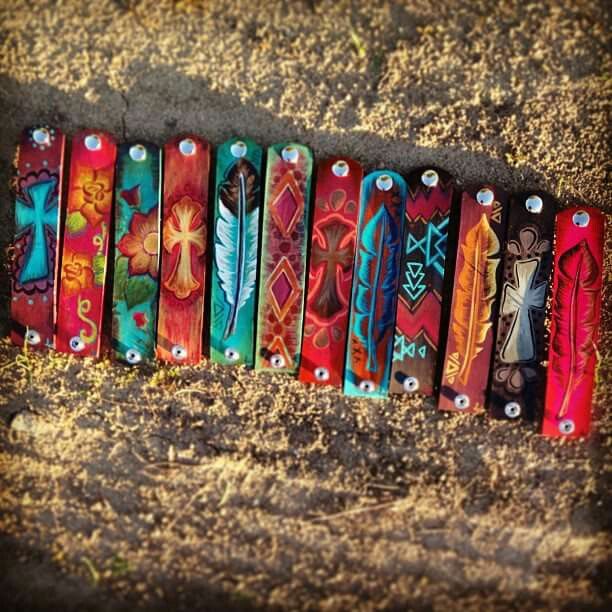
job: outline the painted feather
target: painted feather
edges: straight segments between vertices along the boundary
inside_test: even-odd
[[[556,416],[563,419],[569,407],[573,392],[587,369],[595,345],[596,323],[596,310],[598,287],[599,267],[586,241],[582,241],[561,255],[558,264],[558,284],[555,297],[554,310],[555,333],[552,341],[553,349],[557,356],[553,363],[553,370],[563,391],[563,401]]]
[[[252,164],[244,159],[240,159],[230,170],[219,191],[219,216],[216,223],[215,234],[215,261],[221,286],[226,300],[230,307],[225,326],[224,337],[226,339],[233,334],[240,310],[248,300],[255,289],[257,273],[257,250],[259,217],[258,194],[259,190],[256,171]]]
[[[377,346],[394,320],[394,314],[397,273],[397,259],[399,246],[397,226],[384,204],[365,226],[360,238],[359,251],[359,267],[357,271],[357,290],[355,303],[356,321],[356,334],[358,339],[367,350],[367,369],[372,372],[377,371]]]
[[[456,342],[456,348],[461,360],[457,376],[464,386],[469,378],[473,361],[482,350],[488,332],[491,327],[491,313],[496,291],[496,272],[500,259],[493,257],[499,253],[499,240],[490,226],[487,216],[483,214],[478,224],[468,231],[464,242],[461,247],[464,261],[458,280],[452,326]]]

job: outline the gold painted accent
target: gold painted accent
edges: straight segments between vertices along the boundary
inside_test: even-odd
[[[89,344],[94,342],[98,335],[97,324],[85,315],[90,312],[92,305],[90,299],[82,299],[79,295],[77,307],[77,315],[79,319],[89,326],[89,334],[83,329],[79,332],[79,336],[84,343]]]

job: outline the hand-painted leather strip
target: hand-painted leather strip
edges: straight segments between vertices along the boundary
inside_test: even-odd
[[[403,178],[394,172],[382,170],[367,174],[362,184],[358,228],[358,234],[354,272],[344,383],[344,393],[351,396],[382,398],[387,396],[391,369],[402,241],[407,186]]]
[[[310,264],[301,360],[299,379],[305,382],[342,386],[347,335],[359,205],[363,169],[356,161],[345,158],[333,158],[318,163],[310,257]]]
[[[304,303],[310,191],[313,164],[311,151],[305,146],[294,144],[279,144],[269,147],[268,153],[261,244],[260,280],[255,368],[259,370],[269,369],[295,374],[299,365]]]
[[[479,189],[465,191],[462,196],[459,235],[450,318],[438,405],[439,409],[463,412],[482,412],[484,408],[495,333],[494,324],[497,319],[498,299],[501,274],[500,266],[501,250],[504,241],[507,206],[507,195],[494,186],[486,185]]]
[[[211,318],[210,325],[211,361],[222,364],[242,364],[252,367],[254,358],[256,301],[257,292],[259,229],[262,189],[263,150],[251,140],[234,138],[218,147],[215,186],[212,274],[211,293]]]
[[[557,214],[556,224],[551,334],[548,361],[548,373],[542,434],[549,436],[579,437],[589,435],[591,424],[591,407],[596,365],[603,281],[603,257],[605,226],[605,217],[602,211],[591,207],[573,207]]]
[[[60,130],[47,126],[36,126],[23,132],[17,151],[15,185],[15,236],[11,249],[11,340],[20,347],[25,343],[35,348],[52,347],[56,310],[57,282],[59,256],[58,241],[63,200],[62,186],[65,144],[65,137]]]
[[[546,302],[550,289],[552,265],[552,251],[556,206],[553,197],[541,192],[514,195],[509,207],[506,239],[502,262],[502,280],[497,332],[488,403],[489,410],[494,418],[513,419],[520,417],[531,420],[542,413],[545,385],[545,369],[541,363],[545,356],[545,320]]]
[[[123,144],[119,147],[115,191],[115,252],[113,297],[112,345],[116,358],[133,365],[154,358],[159,277],[161,163],[162,157],[159,147],[146,143]]]
[[[83,356],[98,357],[100,352],[104,297],[113,196],[113,188],[117,147],[111,135],[99,131],[85,130],[75,135],[72,140],[69,184],[67,196],[67,213],[64,225],[60,288],[55,345],[58,351]]]
[[[453,196],[453,185],[451,177],[443,170],[423,169],[413,173],[408,180],[408,194],[402,254],[390,389],[392,393],[410,393],[417,392],[432,396],[437,367],[448,228]]]
[[[164,146],[163,217],[162,222],[160,282],[156,355],[165,362],[194,364],[201,360],[205,283],[208,210],[208,191],[211,147],[208,142],[194,135],[175,137]]]

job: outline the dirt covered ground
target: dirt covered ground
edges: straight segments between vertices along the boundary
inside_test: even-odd
[[[610,609],[611,446],[610,299],[605,302],[595,432],[588,441],[568,443],[541,438],[533,425],[497,423],[484,417],[462,418],[438,413],[431,401],[396,399],[382,402],[349,400],[336,391],[315,390],[288,379],[217,366],[127,368],[117,364],[26,353],[0,342],[0,602],[6,611],[199,610],[452,610]],[[8,184],[15,142],[24,126],[46,120],[71,134],[85,126],[105,128],[126,139],[147,138],[160,143],[178,132],[194,130],[217,144],[238,133],[265,144],[293,139],[310,145],[318,158],[337,152],[358,158],[368,170],[385,165],[403,172],[429,163],[444,167],[464,183],[487,180],[513,190],[544,188],[564,203],[587,202],[608,209],[612,193],[607,140],[611,90],[610,21],[605,2],[445,2],[323,1],[170,3],[165,1],[32,2],[0,0],[0,244],[3,254],[14,228]],[[0,334],[7,335],[8,278],[0,271]]]

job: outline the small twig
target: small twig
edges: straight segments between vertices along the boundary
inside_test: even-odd
[[[91,560],[87,557],[82,557],[82,561],[89,571],[91,576],[92,582],[94,586],[98,586],[100,579],[100,575],[93,564]]]
[[[394,505],[403,500],[395,500],[388,502],[360,507],[336,513],[313,518],[308,521],[310,523],[327,521],[345,516],[383,509]]]
[[[181,512],[175,515],[173,519],[166,527],[167,530],[171,530],[178,521],[178,520],[183,518],[183,517],[191,507],[191,506],[196,500],[203,492],[206,485],[202,485],[183,507]]]
[[[186,387],[188,388],[181,389],[174,392],[175,395],[183,394],[187,393],[191,394],[192,393],[199,393],[204,395],[208,395],[211,393],[210,392],[200,388],[196,388]]]
[[[107,402],[114,405],[120,406],[124,406],[128,405],[136,407],[140,407],[142,405],[135,402],[132,402],[128,400],[116,400],[108,397],[102,396],[100,396],[100,398],[103,402]]]
[[[143,464],[143,469],[155,468],[156,469],[177,469],[183,466],[197,466],[201,465],[199,462],[182,460],[181,459],[173,462],[165,461],[153,462],[149,461],[133,449],[130,449],[130,453]]]
[[[389,485],[374,483],[368,483],[366,486],[369,488],[374,488],[383,490],[396,491],[400,490],[400,487],[396,485]]]

